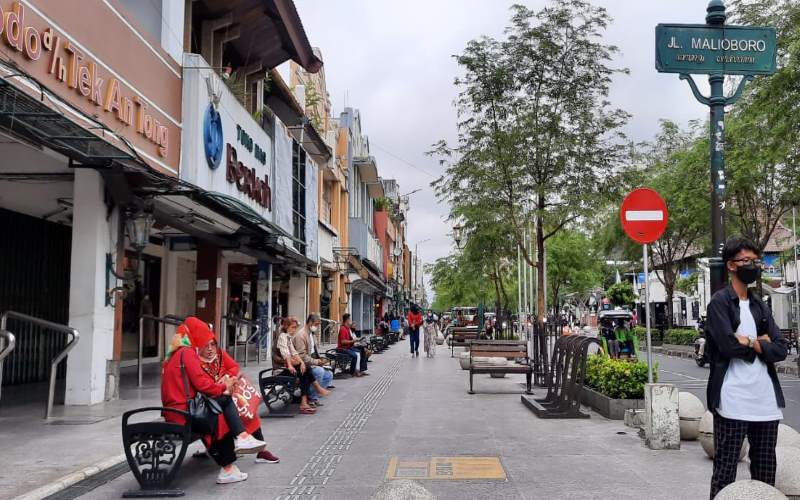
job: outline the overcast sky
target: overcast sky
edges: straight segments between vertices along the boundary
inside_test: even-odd
[[[424,155],[438,139],[453,140],[456,136],[456,114],[452,104],[457,91],[452,82],[459,70],[451,56],[462,52],[467,42],[482,35],[500,37],[509,17],[509,6],[520,2],[538,10],[545,1],[466,0],[294,0],[311,43],[322,50],[328,88],[336,115],[347,105],[361,110],[363,131],[367,134],[382,177],[398,179],[402,194],[419,188],[423,190],[411,197],[409,222],[410,248],[419,243],[419,253],[427,263],[446,255],[453,248],[446,206],[438,204],[429,184],[442,172],[436,160]],[[622,50],[617,65],[631,69],[631,76],[620,76],[612,87],[612,103],[634,115],[625,131],[634,140],[650,140],[657,130],[659,118],[667,118],[681,123],[706,116],[707,110],[693,99],[687,83],[679,81],[677,75],[657,73],[654,68],[654,27],[660,22],[704,23],[706,0],[595,0],[594,4],[605,6],[614,20],[606,35],[606,40]]]

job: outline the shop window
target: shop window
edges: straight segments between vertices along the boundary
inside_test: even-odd
[[[293,142],[292,181],[293,217],[293,235],[295,239],[294,246],[299,252],[305,254],[305,248],[306,236],[305,232],[306,220],[306,153],[295,140]]]

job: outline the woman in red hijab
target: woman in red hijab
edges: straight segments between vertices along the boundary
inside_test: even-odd
[[[262,453],[265,446],[257,414],[247,414],[251,411],[249,405],[238,405],[243,391],[249,393],[248,383],[240,378],[238,365],[228,355],[218,348],[215,336],[204,322],[194,317],[189,317],[178,328],[170,344],[163,368],[161,389],[163,406],[187,411],[189,401],[199,392],[216,400],[224,410],[218,421],[216,434],[203,436],[203,441],[210,455],[222,468],[216,480],[219,485],[247,480],[247,474],[240,471],[234,463],[237,454]],[[165,414],[165,420],[182,424],[185,420],[179,415],[170,412]],[[243,409],[249,417],[243,420],[239,414]],[[188,396],[183,377],[184,371],[188,382]],[[277,459],[267,452],[270,457]]]

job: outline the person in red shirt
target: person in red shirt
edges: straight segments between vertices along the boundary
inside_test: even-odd
[[[342,318],[342,324],[340,327],[337,342],[337,349],[351,356],[351,364],[350,373],[356,377],[360,377],[364,375],[361,369],[361,351],[355,346],[356,342],[356,338],[351,329],[352,323],[350,314],[345,313]]]
[[[241,419],[236,403],[232,397],[240,378],[228,375],[216,379],[202,367],[217,349],[216,338],[205,323],[194,317],[189,317],[178,327],[168,349],[166,360],[163,365],[161,390],[162,402],[164,407],[188,411],[188,399],[193,399],[198,392],[216,400],[223,409],[223,413],[219,415],[216,434],[203,436],[203,441],[210,455],[221,468],[216,482],[222,484],[247,480],[247,474],[239,470],[235,464],[237,453],[258,453],[264,450],[265,442],[252,434],[262,437],[257,414],[254,419],[255,423],[250,422],[253,434],[247,431]],[[164,412],[165,421],[184,424],[185,420],[182,415],[172,412]],[[232,370],[231,361],[227,362],[228,370]]]
[[[423,323],[423,318],[420,309],[416,304],[412,304],[411,309],[407,316],[409,327],[410,348],[412,357],[414,356],[419,357],[419,331],[420,327]]]

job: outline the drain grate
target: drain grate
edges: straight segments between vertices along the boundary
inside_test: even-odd
[[[123,462],[76,483],[61,491],[45,498],[44,500],[72,500],[88,493],[96,488],[108,483],[130,471],[127,462]]]
[[[46,421],[46,425],[89,425],[108,420],[115,417],[109,416],[89,416],[85,417],[57,418]]]
[[[308,498],[314,500],[319,498],[323,488],[334,474],[337,466],[341,461],[344,454],[350,447],[356,436],[364,426],[391,384],[404,358],[399,358],[369,390],[350,412],[346,417],[291,481],[286,493],[278,496],[275,500],[298,500]]]

